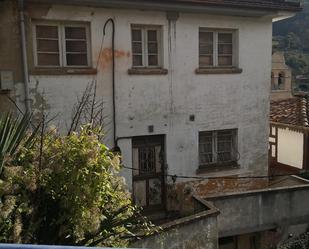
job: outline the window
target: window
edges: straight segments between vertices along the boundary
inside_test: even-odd
[[[204,166],[214,164],[219,164],[236,161],[238,152],[237,151],[237,132],[236,128],[231,130],[212,131],[202,132],[199,133],[199,162],[200,166]]]
[[[215,30],[200,28],[199,33],[199,68],[208,67],[234,67],[236,63],[236,54],[235,43],[236,31],[232,30]]]
[[[276,90],[277,87],[275,83],[275,77],[273,72],[271,72],[271,90]]]
[[[132,28],[132,55],[133,61],[132,63],[133,67],[161,67],[161,28],[157,26],[138,26],[134,25]]]
[[[36,23],[33,28],[34,32],[34,44],[35,62],[35,66],[40,67],[86,67],[90,66],[90,41],[89,26],[85,24],[79,24],[53,23],[46,22],[44,23]]]
[[[285,88],[285,74],[284,72],[280,72],[278,75],[278,89],[280,90],[284,90]]]

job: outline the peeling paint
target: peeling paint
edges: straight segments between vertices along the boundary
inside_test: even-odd
[[[40,92],[39,87],[39,81],[38,78],[35,82],[35,86],[32,88],[30,88],[31,103],[31,109],[33,113],[33,117],[35,121],[36,122],[40,122],[41,118],[42,120],[42,115],[49,110],[50,110],[51,106],[48,104],[47,99],[47,98],[44,91]]]

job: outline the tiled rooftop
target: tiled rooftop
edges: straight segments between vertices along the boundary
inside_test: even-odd
[[[282,100],[274,101],[271,102],[270,114],[270,121],[275,122],[292,125],[305,127],[309,127],[308,118],[309,120],[309,98],[307,97],[295,97],[293,98],[286,99]]]

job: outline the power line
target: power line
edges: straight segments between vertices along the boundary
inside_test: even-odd
[[[173,174],[175,175],[169,174],[165,174],[162,176],[171,177],[174,181],[177,179],[191,179],[204,180],[208,180],[223,179],[228,180],[247,179],[269,179],[275,177],[295,176],[303,176],[304,174],[305,173],[301,173],[299,174],[283,174],[271,175],[251,176],[216,176],[212,177],[202,176],[189,176],[181,175]],[[125,166],[122,166],[123,168],[128,169],[133,171],[137,171],[141,172],[141,171],[145,173],[149,173],[149,172],[134,168]]]

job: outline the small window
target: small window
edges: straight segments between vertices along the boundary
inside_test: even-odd
[[[235,67],[236,65],[235,37],[236,31],[232,30],[215,30],[200,28],[199,33],[199,68],[208,67]]]
[[[199,133],[199,162],[200,166],[205,166],[213,164],[221,164],[229,162],[235,162],[237,159],[237,132],[236,128],[231,130],[212,131],[202,132]]]
[[[275,83],[275,77],[273,72],[271,72],[271,90],[276,90],[277,88],[277,87]]]
[[[34,31],[35,65],[38,67],[90,67],[90,43],[89,26],[85,24],[59,23],[47,23],[39,23],[35,24],[33,29]]]
[[[133,67],[161,67],[161,28],[157,26],[142,26],[132,25],[132,63]]]
[[[278,89],[280,90],[284,90],[285,88],[285,74],[284,72],[280,72],[278,75]]]

